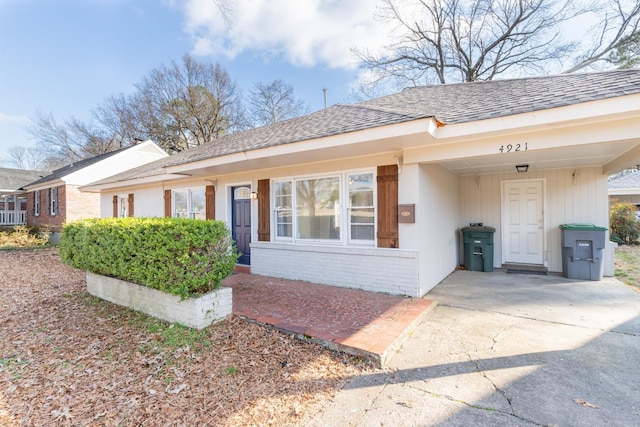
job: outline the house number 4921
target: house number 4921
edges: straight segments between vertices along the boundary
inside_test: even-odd
[[[525,144],[512,144],[502,145],[498,148],[500,153],[505,153],[523,151],[527,151],[528,147],[528,143],[523,143]]]

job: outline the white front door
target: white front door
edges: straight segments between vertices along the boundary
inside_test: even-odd
[[[503,181],[503,219],[502,223],[504,263],[543,264],[544,231],[543,214],[543,183],[540,179],[530,181]]]

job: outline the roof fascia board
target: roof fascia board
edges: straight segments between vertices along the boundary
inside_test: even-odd
[[[185,178],[186,174],[163,174],[152,176],[109,183],[94,185],[88,185],[79,187],[79,190],[83,192],[92,192],[97,193],[106,190],[111,190],[115,189],[148,184],[152,184],[160,182],[176,180]]]
[[[438,125],[435,119],[431,118],[419,119],[399,123],[319,138],[289,143],[211,158],[189,163],[165,167],[166,173],[179,173],[207,167],[211,167],[248,160],[253,160],[286,154],[292,154],[314,150],[324,149],[360,143],[399,137],[422,133],[431,135],[436,132]]]
[[[58,179],[49,181],[41,183],[35,186],[24,186],[23,188],[27,191],[36,191],[50,188],[55,187],[62,185],[66,185],[66,182],[63,177]]]
[[[626,188],[622,189],[621,188],[617,189],[609,189],[608,192],[609,195],[640,195],[640,188]]]
[[[573,123],[564,128],[550,127],[539,130],[529,129],[521,133],[511,132],[502,134],[486,135],[477,135],[478,137],[461,138],[457,141],[438,141],[438,144],[411,148],[404,151],[404,164],[426,162],[435,162],[497,154],[510,155],[499,147],[506,147],[509,143],[514,148],[519,144],[520,151],[527,151],[531,152],[562,147],[577,147],[589,144],[617,141],[629,141],[630,145],[635,143],[640,148],[636,119],[627,119],[616,123],[616,126],[602,126],[597,123],[589,122],[587,124]],[[632,159],[623,155],[624,165]]]
[[[612,175],[636,164],[640,163],[640,144],[639,144],[629,150],[603,166],[603,173],[607,175]]]
[[[447,139],[514,130],[521,130],[541,126],[562,125],[568,122],[590,121],[606,121],[621,115],[631,114],[637,116],[640,112],[640,94],[631,95],[581,103],[560,107],[507,116],[440,127],[434,136],[438,139]]]

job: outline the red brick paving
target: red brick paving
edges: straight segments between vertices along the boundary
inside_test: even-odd
[[[270,325],[282,330],[304,335],[331,348],[337,348],[348,353],[368,356],[381,367],[386,361],[401,345],[408,334],[436,304],[431,300],[410,298],[343,288],[241,273],[236,273],[225,280],[224,285],[233,288],[233,313],[251,320]]]

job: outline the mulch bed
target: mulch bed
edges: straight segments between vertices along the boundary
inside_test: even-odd
[[[346,380],[374,368],[367,363],[355,358],[330,352],[314,344],[302,342],[288,335],[246,322],[234,316],[219,324],[197,331],[166,323],[92,297],[86,292],[84,273],[62,264],[55,249],[0,252],[0,426],[191,426],[304,425],[344,384]]]

